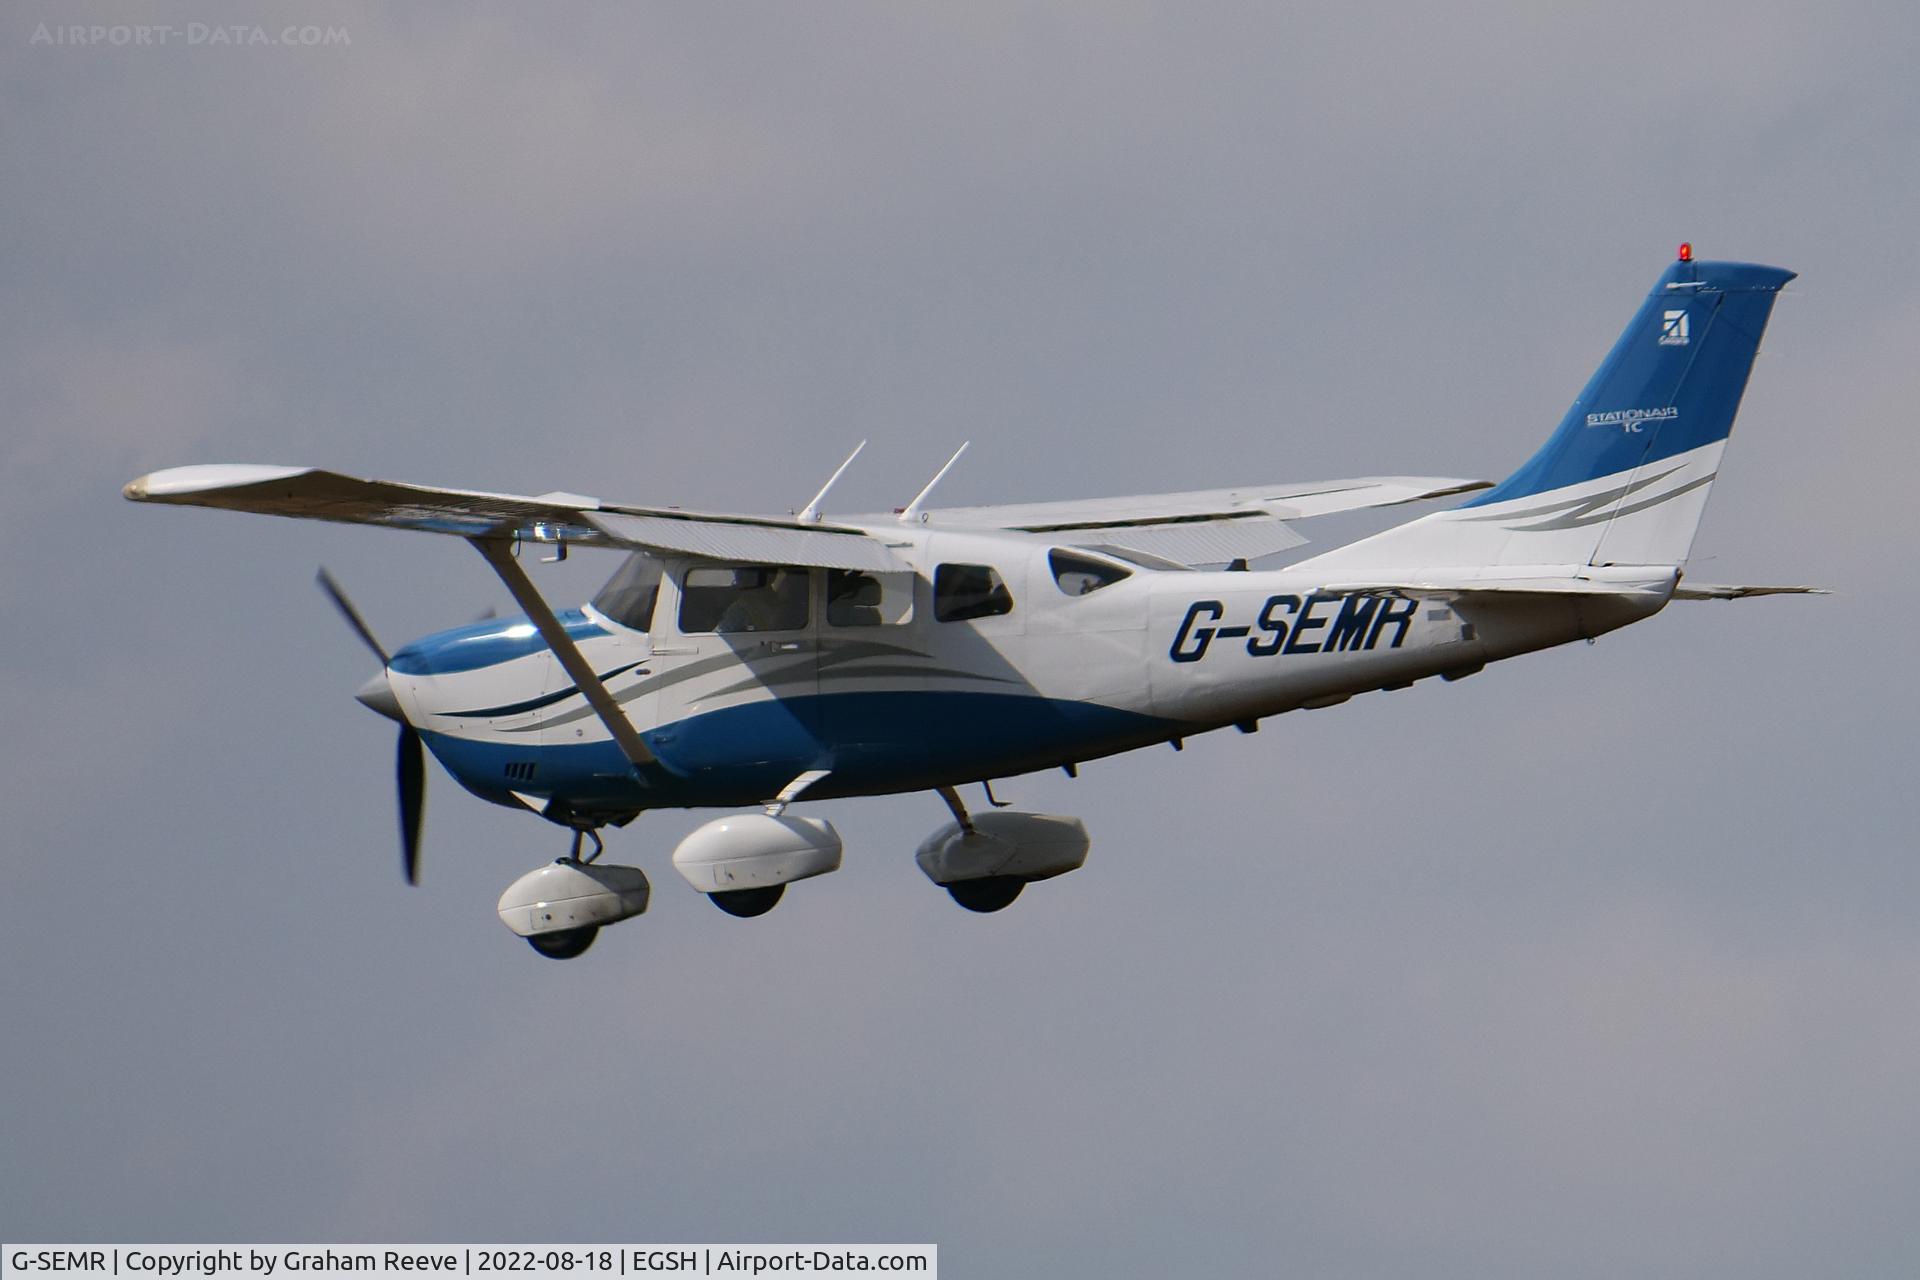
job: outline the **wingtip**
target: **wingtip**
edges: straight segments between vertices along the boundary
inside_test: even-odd
[[[282,480],[307,473],[312,468],[258,464],[199,464],[164,469],[140,476],[123,487],[123,496],[132,501],[161,501],[196,494]]]

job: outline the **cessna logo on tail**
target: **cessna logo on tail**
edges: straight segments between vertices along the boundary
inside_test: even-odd
[[[1621,426],[1625,432],[1641,432],[1643,422],[1659,423],[1677,418],[1678,410],[1674,405],[1655,408],[1639,408],[1587,414],[1585,422],[1586,427]]]
[[[1665,346],[1684,346],[1689,344],[1690,336],[1688,311],[1683,310],[1668,310],[1664,312],[1661,332],[1658,339],[1659,344]]]

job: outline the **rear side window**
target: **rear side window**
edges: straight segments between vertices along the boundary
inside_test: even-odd
[[[912,614],[914,576],[909,573],[873,573],[836,569],[826,571],[826,621],[834,627],[857,627],[901,624],[909,620]]]
[[[1054,578],[1061,591],[1070,596],[1086,595],[1131,576],[1131,571],[1119,565],[1106,561],[1060,549],[1049,552],[1049,565]]]
[[[981,565],[944,564],[937,566],[934,581],[934,603],[936,620],[943,622],[955,622],[1008,614],[1013,610],[1013,598],[1000,576],[992,567]]]

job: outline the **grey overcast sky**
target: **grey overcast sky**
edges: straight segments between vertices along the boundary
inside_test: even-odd
[[[935,1240],[952,1276],[1909,1276],[1920,1270],[1920,886],[1914,836],[1914,406],[1920,386],[1920,10],[1900,3],[1059,4],[407,5],[15,4],[0,27],[0,482],[6,925],[0,932],[0,1233],[10,1239]],[[817,805],[847,836],[847,865],[752,923],[723,917],[672,877],[665,855],[700,815],[653,813],[613,838],[612,856],[656,872],[656,907],[568,966],[537,959],[493,918],[502,886],[563,849],[563,834],[432,780],[422,889],[400,883],[386,726],[351,701],[369,661],[311,586],[325,561],[392,644],[504,603],[479,560],[450,540],[124,504],[118,486],[150,468],[196,461],[287,461],[447,485],[776,511],[798,507],[857,439],[874,441],[841,489],[843,509],[903,502],[961,438],[975,445],[942,496],[977,503],[1384,472],[1504,475],[1555,422],[1679,242],[1801,271],[1772,328],[1697,550],[1701,577],[1832,585],[1835,597],[1687,606],[1608,638],[1388,696],[1003,786],[1022,807],[1084,815],[1096,839],[1089,865],[991,918],[965,914],[919,876],[910,852],[944,815],[929,796]],[[188,41],[192,23],[340,28],[346,44],[263,47]],[[72,23],[173,25],[167,47],[35,41]],[[613,563],[584,554],[540,582],[577,601]]]

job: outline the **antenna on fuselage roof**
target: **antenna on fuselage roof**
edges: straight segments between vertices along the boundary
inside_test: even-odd
[[[933,477],[908,506],[902,509],[897,516],[900,523],[907,524],[925,521],[926,516],[921,506],[970,446],[970,441],[963,443],[947,462]]]
[[[804,509],[799,512],[797,518],[804,523],[820,523],[822,519],[821,505],[835,484],[867,444],[868,440],[862,440],[828,479],[826,483]]]

